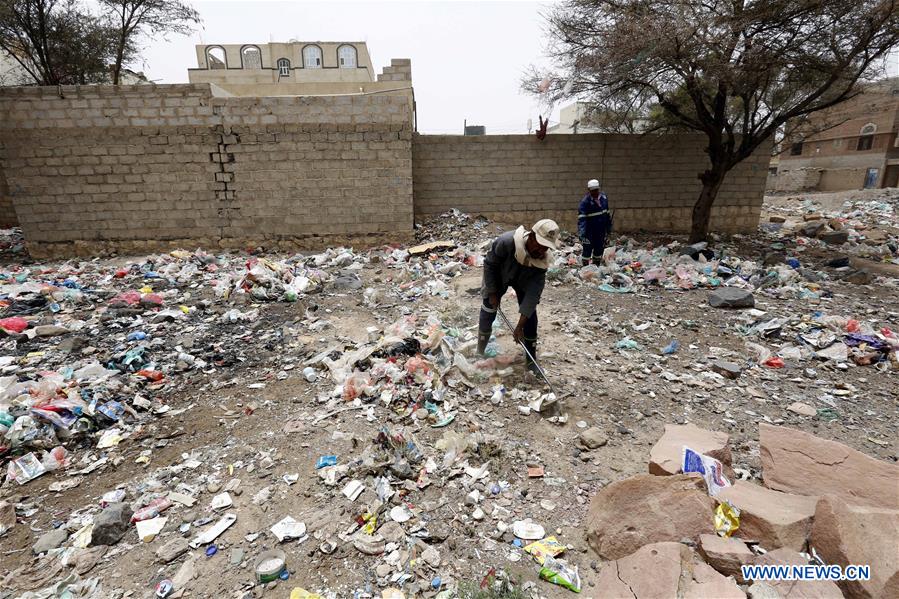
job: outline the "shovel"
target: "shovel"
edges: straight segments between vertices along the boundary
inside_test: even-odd
[[[519,344],[524,350],[527,356],[528,356],[540,375],[549,387],[551,392],[555,395],[554,389],[541,366],[539,364],[523,342],[519,342]],[[497,311],[502,320],[514,337],[514,328],[501,309],[502,308],[497,307]]]

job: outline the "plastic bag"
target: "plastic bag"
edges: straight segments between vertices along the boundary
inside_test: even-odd
[[[0,319],[0,328],[9,333],[21,334],[28,326],[28,321],[21,317],[11,317]]]
[[[571,567],[563,560],[558,560],[551,556],[547,555],[541,568],[539,574],[540,578],[548,581],[573,591],[579,594],[581,587],[581,583],[577,567]]]
[[[551,536],[542,540],[534,542],[524,547],[524,551],[533,556],[540,565],[544,565],[547,556],[554,558],[565,551],[565,546],[558,542],[555,537]]]
[[[141,299],[141,294],[137,291],[131,290],[119,294],[112,298],[108,303],[109,307],[116,308],[132,307],[137,306]]]
[[[745,348],[754,356],[756,363],[763,364],[772,357],[771,351],[761,345],[751,342],[745,342]]]
[[[714,525],[717,533],[721,536],[726,537],[730,537],[735,531],[739,529],[740,519],[740,510],[726,501],[722,501],[717,507],[714,516]]]
[[[682,456],[681,469],[683,473],[696,473],[701,474],[706,482],[709,495],[713,497],[717,495],[721,489],[731,486],[730,482],[724,477],[722,472],[723,468],[722,464],[717,460],[708,456],[699,453],[685,446],[682,448]]]
[[[357,371],[350,375],[345,382],[342,396],[345,401],[351,401],[361,396],[370,394],[372,390],[371,385],[371,380],[367,374]]]

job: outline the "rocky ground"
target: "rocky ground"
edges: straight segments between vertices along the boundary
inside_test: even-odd
[[[8,476],[0,489],[0,597],[153,597],[161,580],[185,597],[485,597],[492,584],[514,581],[515,591],[533,597],[562,597],[572,592],[540,577],[541,567],[527,537],[554,537],[563,552],[544,564],[544,578],[577,569],[582,596],[878,596],[890,583],[882,574],[898,566],[880,551],[897,518],[899,193],[874,192],[844,204],[846,197],[769,198],[758,235],[713,240],[695,248],[672,236],[620,237],[604,265],[580,269],[573,237],[549,273],[540,311],[540,357],[556,400],[545,383],[526,373],[509,334],[496,325],[495,357],[479,360],[473,355],[483,244],[509,226],[452,213],[425,225],[417,233],[421,242],[452,242],[410,252],[410,248],[330,249],[326,253],[290,256],[269,254],[263,248],[220,255],[195,250],[140,258],[113,256],[84,261],[30,263],[15,232],[4,232],[0,358],[0,465]],[[817,557],[830,564],[844,557],[819,546],[848,547],[855,558],[879,560],[877,587],[770,585],[768,589],[740,580],[736,563],[796,563]],[[716,536],[717,500],[701,478],[673,474],[679,470],[683,445],[720,461],[730,483],[724,498],[743,512],[742,529],[733,534],[749,544]],[[286,568],[279,579],[261,585],[255,569],[264,551],[283,551]],[[515,313],[513,297],[502,302],[507,313]]]

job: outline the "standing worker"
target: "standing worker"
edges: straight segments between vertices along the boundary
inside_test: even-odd
[[[495,239],[485,257],[482,286],[482,304],[479,317],[478,354],[483,355],[491,335],[492,326],[502,297],[510,286],[516,292],[519,308],[519,318],[514,331],[514,341],[524,344],[531,356],[536,360],[536,348],[538,319],[536,310],[544,288],[546,271],[552,261],[552,250],[558,249],[560,234],[559,227],[553,220],[544,219],[535,223],[529,232],[521,225],[517,230],[504,233]],[[526,355],[528,369],[537,373],[537,365]]]
[[[591,179],[587,184],[588,192],[580,202],[578,210],[578,234],[583,247],[582,266],[588,266],[592,255],[593,264],[598,266],[601,262],[606,240],[611,231],[612,225],[612,217],[610,212],[606,195],[600,191],[600,182],[596,179]]]

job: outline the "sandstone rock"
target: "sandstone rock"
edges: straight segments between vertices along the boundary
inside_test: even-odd
[[[729,379],[735,379],[739,377],[742,371],[741,367],[734,363],[722,360],[716,360],[711,363],[712,370]]]
[[[586,519],[587,538],[590,545],[603,559],[617,559],[632,553],[646,544],[667,541],[679,541],[684,538],[698,540],[699,535],[704,533],[715,534],[712,515],[716,503],[708,496],[703,478],[690,475],[677,475],[661,477],[648,475],[639,475],[610,484],[599,491],[593,498]]]
[[[899,597],[899,510],[849,505],[837,497],[825,497],[818,502],[811,534],[810,543],[826,563],[844,566],[851,564],[865,564],[870,566],[870,581],[841,581],[837,583],[847,597],[854,598],[885,597]]]
[[[792,428],[761,424],[759,428],[761,460],[765,487],[797,494],[822,496],[832,494],[840,497],[851,504],[899,509],[899,466],[877,460],[837,442],[826,440]]]
[[[828,220],[828,226],[835,231],[839,231],[843,229],[844,225],[842,221],[835,218]]]
[[[693,565],[693,579],[689,584],[683,599],[706,599],[710,598],[721,599],[745,599],[745,594],[737,585],[735,579],[723,576],[707,564],[696,561]]]
[[[840,230],[838,231],[830,231],[820,232],[817,237],[828,245],[841,245],[847,242],[849,237],[848,231],[844,230]]]
[[[821,581],[769,580],[764,582],[779,593],[783,599],[841,599],[843,596],[836,584],[830,581]],[[809,562],[795,551],[787,548],[781,548],[756,557],[752,560],[753,564],[763,565],[767,564],[772,565],[782,564],[787,565],[805,565]],[[751,591],[749,596],[760,597],[767,597],[770,595],[753,595]]]
[[[769,222],[774,223],[784,223],[786,222],[786,218],[781,216],[774,216],[774,215],[769,217]]]
[[[130,519],[133,512],[127,503],[112,503],[107,506],[99,515],[94,518],[91,546],[104,545],[113,545],[119,542],[128,530],[130,526]]]
[[[170,563],[188,551],[189,547],[187,539],[176,537],[166,543],[156,551],[156,556],[162,563]]]
[[[773,587],[766,582],[762,581],[756,581],[747,589],[747,595],[749,599],[783,599],[783,596]]]
[[[731,287],[723,287],[712,292],[709,297],[709,302],[710,306],[718,308],[750,308],[754,306],[754,296],[748,290]]]
[[[662,542],[646,545],[631,554],[604,565],[595,583],[595,597],[625,597],[639,599],[667,599],[673,597],[694,599],[714,597],[724,599],[741,599],[745,597],[732,579],[725,578],[705,564],[696,561],[693,551],[684,544],[673,542]]]
[[[717,498],[720,502],[726,500],[741,510],[740,519],[740,526],[736,534],[742,539],[758,541],[764,549],[768,550],[785,547],[798,551],[804,550],[815,511],[816,497],[786,494],[743,481],[737,481],[734,485],[719,492]]]
[[[747,545],[738,539],[721,537],[715,534],[704,534],[700,536],[698,551],[710,566],[725,576],[734,576],[738,581],[742,582],[741,566],[754,558],[755,554],[749,549]]]
[[[68,531],[63,527],[49,531],[41,536],[33,546],[32,551],[36,556],[61,546],[65,543],[69,536]]]
[[[74,553],[74,560],[73,568],[76,574],[80,576],[84,575],[94,568],[99,561],[106,554],[108,547],[104,545],[83,549],[76,549]]]
[[[690,424],[686,425],[665,425],[664,433],[657,443],[653,446],[650,452],[649,473],[657,475],[670,475],[678,473],[681,469],[682,453],[684,445],[696,451],[717,459],[728,468],[731,464],[731,456],[728,434],[721,432],[709,431]]]
[[[581,444],[588,449],[593,449],[601,447],[607,444],[608,439],[599,427],[592,427],[580,433],[579,440]]]
[[[825,217],[820,213],[808,213],[803,215],[803,220],[807,222],[812,221],[821,221]]]
[[[808,416],[812,417],[817,415],[817,410],[812,406],[808,404],[800,402],[794,402],[789,406],[788,405],[787,410],[803,416]]]

